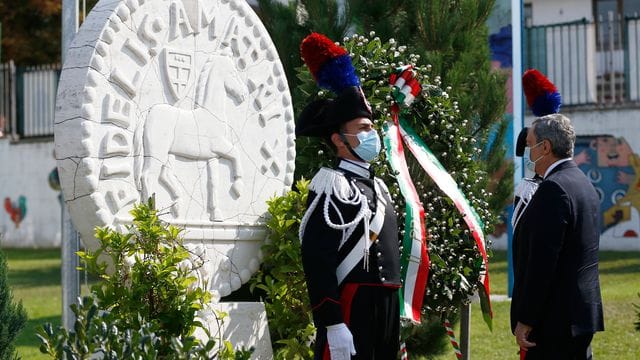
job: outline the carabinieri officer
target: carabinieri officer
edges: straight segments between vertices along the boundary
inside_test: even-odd
[[[374,176],[370,164],[381,150],[381,142],[372,122],[372,112],[359,84],[355,83],[339,91],[334,99],[321,99],[308,104],[299,117],[295,135],[321,137],[335,152],[337,160],[335,168],[321,168],[311,181],[307,211],[303,217],[300,230],[302,258],[317,333],[315,348],[315,359],[396,359],[399,347],[399,320],[400,256],[397,217],[388,189],[381,179]],[[303,41],[301,48],[306,63],[311,68],[309,54],[319,42],[338,47],[322,35],[312,34]],[[305,47],[305,41],[314,43]],[[331,51],[341,53],[339,48]]]

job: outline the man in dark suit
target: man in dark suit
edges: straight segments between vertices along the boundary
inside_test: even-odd
[[[604,330],[602,303],[600,291],[598,265],[599,233],[599,199],[591,183],[572,160],[575,137],[575,133],[569,119],[561,114],[551,114],[536,119],[528,132],[526,141],[535,170],[543,179],[520,220],[514,235],[514,268],[515,276],[511,312],[511,326],[517,342],[526,352],[526,359],[591,359],[590,343],[595,332]]]

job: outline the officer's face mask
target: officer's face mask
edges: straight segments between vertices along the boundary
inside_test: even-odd
[[[375,159],[378,155],[381,149],[381,142],[377,132],[373,129],[368,131],[362,131],[356,134],[357,135],[343,133],[344,135],[351,136],[356,136],[359,141],[359,145],[352,149],[363,161],[370,162]]]
[[[527,169],[530,171],[535,173],[535,164],[545,156],[544,154],[539,157],[535,160],[531,159],[531,149],[535,148],[544,142],[542,141],[541,141],[531,147],[526,147],[524,151],[523,157],[525,161]]]

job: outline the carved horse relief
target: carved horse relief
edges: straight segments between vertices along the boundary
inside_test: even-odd
[[[233,181],[230,188],[233,195],[241,197],[243,187],[241,162],[237,145],[237,137],[227,117],[227,110],[239,106],[244,100],[244,94],[246,87],[238,75],[231,55],[223,51],[209,57],[200,74],[196,88],[196,98],[193,110],[186,110],[167,104],[155,105],[149,112],[143,128],[142,139],[144,154],[139,185],[143,198],[148,198],[154,191],[156,183],[165,188],[172,200],[171,213],[176,219],[180,214],[179,201],[184,195],[178,179],[170,164],[178,156],[192,160],[206,162],[207,184],[207,208],[210,220],[222,221],[223,215],[218,205],[217,193],[221,183],[218,175],[219,159],[229,160]]]

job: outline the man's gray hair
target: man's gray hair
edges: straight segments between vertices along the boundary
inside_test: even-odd
[[[573,157],[573,153],[576,136],[570,120],[565,116],[561,114],[552,114],[540,117],[533,121],[534,134],[536,138],[537,142],[548,140],[551,144],[553,155],[560,159]]]

